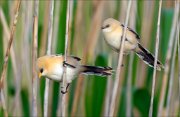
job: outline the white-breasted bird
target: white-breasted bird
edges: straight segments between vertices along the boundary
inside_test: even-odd
[[[139,57],[140,58],[147,64],[152,67],[154,66],[154,63],[155,59],[153,55],[145,48],[140,44],[139,39],[140,41],[140,36],[133,30],[131,28],[127,27],[126,36],[124,44],[124,46],[123,51],[125,55],[131,51],[135,52]],[[103,23],[101,29],[102,27],[102,33],[103,31],[104,38],[107,43],[114,51],[119,52],[120,48],[120,44],[122,41],[123,31],[125,26],[118,21],[112,18],[107,18]],[[158,59],[156,69],[160,71],[163,66],[162,64]]]
[[[90,74],[102,76],[107,76],[112,75],[112,68],[110,67],[91,66],[85,65],[81,65],[80,61],[81,59],[77,57],[73,56],[67,56],[67,59],[65,63],[64,58],[64,56],[62,55],[48,55],[40,57],[39,57],[37,61],[37,69],[39,77],[40,78],[43,76],[55,81],[62,82],[63,77],[64,67],[63,67],[65,64],[66,71],[66,75],[65,79],[66,85],[66,91],[61,91],[62,93],[66,93],[67,91],[67,89],[72,81],[72,80],[76,78],[78,74],[82,73],[85,74]]]

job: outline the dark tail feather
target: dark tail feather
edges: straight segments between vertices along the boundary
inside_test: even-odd
[[[104,76],[108,76],[112,75],[112,68],[110,67],[104,67],[94,66],[90,66],[82,65],[82,69],[81,72],[87,74],[93,74],[91,75],[95,74],[94,75]]]
[[[151,67],[155,66],[154,65],[155,58],[154,57],[151,53],[139,44],[138,43],[138,47],[135,51],[138,56],[147,64]],[[157,64],[156,69],[160,71],[162,67],[163,68],[164,68],[161,62],[159,61],[157,61]]]

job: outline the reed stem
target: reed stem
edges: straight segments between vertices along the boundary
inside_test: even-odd
[[[32,58],[32,116],[37,116],[37,77],[36,66],[37,56],[38,40],[38,20],[39,4],[39,0],[36,0],[34,3],[34,17],[33,32],[33,41],[32,45],[33,43]]]
[[[50,3],[49,6],[50,4],[49,9],[49,16],[48,31],[48,38],[47,42],[48,41],[47,45],[47,49],[46,54],[49,55],[51,54],[52,48],[52,43],[53,37],[52,39],[53,27],[53,20],[54,6],[54,0],[52,0],[48,3]],[[49,89],[50,81],[47,77],[46,79],[45,86],[44,102],[44,117],[47,117],[48,115],[48,109],[49,111],[48,106],[49,93]]]
[[[173,45],[174,40],[176,23],[178,19],[177,14],[176,16],[179,7],[175,7],[176,9],[174,11],[173,23],[172,24],[171,33],[170,35],[168,48],[166,57],[166,61],[164,71],[163,77],[162,86],[160,93],[160,99],[159,99],[160,101],[158,107],[159,105],[158,110],[158,117],[159,117],[163,116],[162,112],[164,104],[164,102],[166,95],[165,97],[166,91],[168,78],[169,72],[170,61],[172,56],[171,57],[172,53]]]
[[[3,87],[5,76],[7,69],[7,67],[9,56],[10,51],[11,47],[14,37],[14,35],[16,27],[17,21],[18,21],[19,11],[21,4],[21,0],[19,0],[16,7],[15,11],[15,15],[13,21],[13,23],[11,29],[10,37],[7,48],[5,56],[2,70],[0,82],[0,86],[1,100],[2,104],[5,114],[5,116],[8,116],[8,113],[6,107],[5,97],[3,91]]]
[[[155,85],[156,81],[155,83],[156,79],[156,72],[157,62],[158,56],[159,44],[160,30],[160,23],[161,19],[160,21],[161,16],[162,2],[162,0],[160,0],[159,3],[158,19],[157,26],[156,40],[155,53],[155,55],[154,67],[153,76],[153,80],[152,84],[153,82],[152,87],[151,99],[149,113],[149,117],[152,117],[153,113],[153,107],[154,99]]]
[[[66,31],[65,40],[65,44],[64,59],[65,63],[66,62],[68,53],[68,44],[70,40],[69,35],[69,26],[70,20],[69,22],[70,12],[70,0],[67,1],[68,7],[67,5],[66,20]],[[67,104],[66,100],[67,96],[66,94],[62,94],[61,107],[62,111],[62,115],[60,115],[64,117],[67,116],[66,113]],[[66,82],[66,66],[64,66],[63,69],[64,70],[63,75],[63,90],[67,87],[64,85],[68,84]]]
[[[126,17],[125,24],[123,32],[122,44],[121,42],[120,47],[120,51],[119,55],[118,66],[116,72],[116,76],[114,85],[113,90],[112,97],[110,105],[110,109],[108,117],[109,116],[115,116],[115,108],[116,108],[118,104],[116,103],[118,99],[119,101],[120,99],[119,100],[120,96],[118,96],[118,92],[120,95],[121,93],[120,85],[122,85],[122,83],[120,79],[121,65],[122,65],[123,57],[124,41],[125,41],[126,31],[128,23],[130,11],[132,0],[129,0],[128,4],[127,13]]]

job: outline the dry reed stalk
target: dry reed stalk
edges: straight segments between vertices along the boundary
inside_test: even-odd
[[[4,116],[7,117],[8,117],[8,114],[6,105],[5,100],[6,102],[3,90],[2,89],[0,95],[1,95],[0,99],[2,100],[0,100],[2,104],[1,103],[0,107],[1,105],[4,112]]]
[[[79,26],[83,23],[83,17],[82,19],[83,15],[82,10],[83,12],[82,7],[84,2],[82,1],[77,1],[77,7],[75,19],[75,26],[74,27],[79,27],[79,29],[77,30],[79,31],[75,30],[75,36],[74,34],[75,37],[74,38],[72,50],[73,50],[72,53],[73,51],[76,52],[77,55],[79,51],[77,48],[79,48],[78,45],[79,47],[78,42],[82,41],[80,39],[82,38],[82,34],[79,32],[82,32],[82,28],[84,27],[80,27]]]
[[[24,30],[23,34],[24,34],[23,38],[22,47],[23,48],[21,52],[22,52],[22,60],[23,66],[21,75],[23,75],[20,77],[23,77],[21,83],[22,81],[21,85],[22,83],[22,88],[26,88],[28,89],[28,93],[31,98],[32,96],[32,92],[31,94],[32,87],[31,89],[32,85],[31,81],[32,79],[32,68],[31,63],[32,59],[31,57],[32,51],[32,47],[30,43],[29,45],[29,41],[31,37],[32,36],[30,36],[33,30],[32,31],[33,21],[34,21],[33,18],[34,8],[33,10],[34,5],[33,1],[27,1],[29,2],[24,1],[25,5],[24,7],[25,11],[25,17],[23,21],[22,22],[24,23],[23,27],[24,25]],[[30,102],[28,103],[31,103],[31,100],[29,100]],[[25,77],[27,78],[24,78]]]
[[[12,112],[13,117],[14,116],[21,116],[23,111],[22,110],[22,106],[21,101],[22,103],[21,96],[21,92],[22,76],[23,78],[22,73],[23,73],[22,71],[23,69],[21,64],[22,62],[22,55],[21,51],[17,51],[20,50],[21,50],[25,49],[23,47],[23,43],[22,43],[24,39],[23,36],[24,38],[24,24],[23,26],[24,22],[21,20],[24,20],[25,16],[25,12],[24,14],[25,8],[25,2],[22,1],[21,6],[21,15],[19,19],[19,23],[17,29],[18,30],[14,40],[15,40],[14,43],[13,42],[11,49],[13,46],[13,44],[17,44],[17,45],[15,49],[16,56],[15,56],[17,61],[15,62],[17,62],[16,66],[17,72],[17,77],[16,75],[14,83],[15,87],[15,95],[14,99],[11,104],[9,108],[11,109],[10,112]],[[18,41],[19,38],[19,43],[17,43]]]
[[[120,99],[119,100],[120,96],[119,96],[121,93],[120,85],[122,85],[122,83],[120,79],[121,65],[122,65],[123,57],[124,41],[125,41],[126,31],[128,23],[130,11],[132,0],[131,0],[128,2],[127,13],[125,23],[125,25],[123,31],[122,43],[120,45],[120,50],[118,64],[116,72],[116,76],[113,89],[112,97],[110,105],[110,110],[108,115],[111,116],[115,116],[115,110],[118,104],[116,103],[118,99],[119,101]]]
[[[177,39],[177,41],[178,45],[177,43],[178,48],[177,46],[178,50],[178,85],[179,89],[178,87],[179,93],[178,97],[179,95],[178,99],[179,101],[177,109],[178,107],[177,111],[178,109],[179,111],[176,112],[179,113],[180,113],[180,48],[179,44],[180,42],[179,43],[180,35],[179,37],[180,33],[180,28],[179,30],[180,26],[180,12],[177,17],[178,17],[178,21],[177,30],[177,35],[176,33]],[[180,4],[180,0],[177,0],[177,3]]]
[[[32,116],[37,116],[37,79],[36,64],[37,57],[38,41],[38,20],[39,0],[36,0],[34,3],[34,17],[33,32],[33,40],[32,44],[33,44],[32,50],[33,48],[32,53]]]
[[[49,9],[49,16],[48,31],[48,41],[47,50],[46,54],[49,55],[50,55],[52,50],[52,45],[51,47],[52,43],[52,39],[53,40],[52,36],[53,26],[53,20],[54,6],[54,0],[51,0],[49,6],[50,4]],[[47,77],[46,79],[45,87],[44,102],[44,117],[47,117],[48,115],[48,104],[49,90],[50,81]]]
[[[97,32],[101,31],[99,30],[100,28],[99,29],[101,22],[101,17],[100,17],[103,11],[103,5],[104,1],[100,1],[99,3],[98,1],[98,6],[92,19],[91,28],[88,34],[86,43],[84,47],[85,48],[83,52],[83,58],[82,63],[85,64],[88,60],[88,58],[92,57],[92,54],[95,50],[95,46],[97,42],[98,37],[98,33]],[[77,107],[79,100],[80,95],[82,91],[83,82],[84,80],[82,75],[80,75],[80,77],[78,79],[75,90],[75,95],[72,108],[71,116],[75,116],[77,109]]]
[[[133,66],[134,54],[132,53],[130,53],[130,58],[128,68],[128,74],[127,87],[126,100],[127,98],[126,102],[126,106],[127,104],[126,109],[126,115],[127,117],[131,117],[132,115],[131,116],[132,108],[132,100],[131,102],[132,98],[132,70]],[[135,28],[135,24],[136,20],[135,21],[136,17],[136,1],[133,1],[131,16],[130,23],[130,27],[134,28],[133,29]]]
[[[10,55],[12,59],[11,58],[13,70],[16,83],[16,91],[15,98],[12,104],[11,104],[12,106],[10,108],[10,112],[14,113],[15,111],[16,113],[20,111],[16,111],[14,110],[18,109],[20,108],[16,108],[14,109],[15,104],[17,106],[19,106],[19,99],[18,99],[20,88],[20,83],[19,85],[20,80],[17,80],[20,78],[19,74],[20,76],[19,67],[18,69],[16,60],[15,52],[14,43],[12,43],[11,48],[13,49],[10,49]],[[7,21],[5,17],[4,13],[0,7],[0,17],[3,27],[5,33],[3,34],[5,34],[5,38],[6,38],[8,39],[4,39],[4,45],[7,45],[8,44],[8,40],[10,37],[10,30],[8,26]],[[4,49],[5,51],[6,46]]]
[[[153,79],[152,90],[151,95],[151,99],[149,113],[149,117],[152,117],[153,111],[154,96],[155,88],[156,74],[156,69],[157,63],[158,53],[159,45],[160,31],[160,24],[161,14],[162,4],[162,0],[160,0],[159,3],[158,17],[157,28],[156,38],[155,53],[155,59],[154,64]]]
[[[31,45],[29,41],[32,40],[33,22],[34,5],[33,1],[22,1],[22,17],[21,22],[23,23],[19,25],[22,26],[21,33],[22,37],[20,37],[21,41],[21,48],[23,49],[18,49],[21,54],[22,55],[16,57],[20,57],[20,59],[17,58],[18,65],[20,69],[20,75],[21,79],[19,78],[20,81],[16,81],[18,82],[20,91],[21,91],[21,87],[23,89],[27,89],[27,94],[30,96],[28,97],[32,97],[32,64],[31,66],[32,60],[32,43]],[[14,109],[15,108],[19,108],[16,105],[17,101],[15,100],[14,99],[14,103],[11,107],[11,110],[15,112],[18,110]],[[19,97],[20,104],[22,113],[21,115],[22,117],[23,108],[22,110],[23,104],[21,100],[21,97]],[[28,101],[29,104],[33,104],[30,102],[32,101],[31,98],[29,98]],[[19,96],[21,96],[20,94]],[[22,64],[24,65],[21,65]],[[31,108],[31,105],[30,106]]]
[[[127,98],[126,103],[127,107],[126,108],[126,115],[127,117],[131,117],[132,107],[132,100],[131,102],[132,98],[132,70],[133,66],[134,54],[132,53],[131,52],[130,57],[128,68],[128,76],[127,85],[127,89],[126,100]]]
[[[17,6],[15,10],[15,16],[13,22],[13,26],[12,24],[11,30],[9,42],[7,48],[4,60],[3,68],[0,81],[0,87],[2,90],[3,84],[3,82],[5,78],[6,68],[7,70],[7,65],[9,57],[10,50],[14,37],[15,30],[18,19],[20,6],[21,4],[21,0],[19,0]]]
[[[107,80],[108,80],[107,83],[106,91],[105,102],[104,112],[104,116],[108,116],[109,111],[109,107],[111,96],[111,88],[113,84],[111,83],[113,83],[112,76],[109,76]],[[112,54],[110,54],[108,61],[108,66],[112,66]]]
[[[83,87],[83,79],[80,77],[82,77],[81,75],[79,76],[78,77],[76,85],[74,98],[72,106],[71,116],[75,116],[77,109],[77,107],[80,95],[82,91],[81,88],[82,85]],[[77,1],[77,11],[75,19],[76,19],[75,22],[75,27],[77,27],[83,22],[82,13],[83,15],[82,11],[83,1]],[[82,37],[79,32],[75,31],[75,36],[73,44],[73,49],[75,52],[79,52],[77,50],[78,47],[77,46],[80,39],[80,37]],[[82,28],[78,29],[81,30],[82,30]]]
[[[98,39],[101,29],[100,26],[101,28],[102,20],[102,16],[104,5],[104,1],[99,1],[98,3],[97,1],[96,10],[97,8],[95,15],[93,17],[90,31],[88,36],[86,45],[87,49],[88,58],[92,58],[94,55],[94,51],[95,53],[96,46]],[[97,6],[98,4],[98,8]]]
[[[179,114],[180,112],[180,51],[179,40],[180,38],[179,33],[180,29],[179,31],[180,23],[180,21],[178,19],[179,22],[178,23],[177,30],[178,34],[177,32],[178,44],[178,79],[179,83],[178,81],[179,85],[178,83],[179,91]]]
[[[59,24],[59,20],[60,6],[61,2],[60,1],[56,1],[55,11],[54,14],[55,12],[54,19],[53,32],[53,38],[52,42],[53,40],[52,45],[53,45],[52,48],[52,52],[55,53],[57,45],[58,34],[58,30],[59,26],[58,28]]]
[[[59,18],[60,10],[61,1],[55,1],[54,16],[53,30],[53,34],[52,37],[53,35],[52,46],[52,53],[56,53],[57,44],[58,36],[59,22],[60,16]],[[50,94],[48,95],[52,96],[48,98],[51,100],[53,95],[53,91],[51,91],[52,89],[51,88],[53,87],[50,86]],[[60,112],[60,109],[59,109],[61,106],[60,102],[62,101],[58,101],[58,106],[57,111]],[[50,103],[50,106],[53,106],[52,100]],[[60,116],[60,113],[57,113],[57,116]],[[60,89],[59,87],[59,91],[60,93],[59,94],[61,93]],[[60,98],[60,97],[58,94],[58,98]],[[62,85],[58,86],[60,87]]]
[[[69,12],[69,18],[68,22],[69,22],[68,26],[69,30],[68,28],[69,32],[68,30],[68,37],[69,35],[68,39],[69,37],[67,48],[68,46],[67,51],[67,53],[70,53],[71,49],[70,46],[71,48],[71,29],[72,25],[73,11],[73,5],[74,1],[70,1],[68,5],[69,5],[68,8],[69,6],[68,10],[70,10],[66,12]],[[62,114],[60,114],[61,112],[61,103],[59,100],[58,104],[59,102],[58,107],[58,113],[57,111],[58,116]],[[70,99],[69,98],[70,93],[67,93],[66,98],[65,96],[66,104],[67,105],[68,105],[68,101],[66,101]],[[59,85],[59,89],[61,89],[61,85]],[[61,90],[59,90],[59,95],[61,92]],[[66,111],[65,113],[67,113],[67,108]]]
[[[169,70],[170,61],[172,56],[170,55],[172,55],[172,51],[174,39],[176,26],[176,22],[178,21],[178,18],[176,14],[177,14],[178,8],[179,7],[175,7],[176,9],[174,11],[173,23],[172,24],[171,33],[170,35],[168,48],[166,57],[166,61],[164,71],[162,85],[160,97],[159,101],[160,99],[158,110],[158,117],[162,116],[164,114],[162,114],[164,102],[166,95],[165,97],[166,91],[168,78]]]
[[[7,109],[6,110],[6,106],[3,90],[2,91],[3,87],[3,83],[5,78],[5,74],[7,69],[7,67],[9,56],[10,50],[14,37],[15,30],[18,19],[20,6],[21,6],[21,1],[19,0],[16,7],[15,12],[15,14],[13,22],[11,29],[10,37],[8,38],[10,38],[8,44],[4,60],[3,68],[2,70],[0,82],[0,88],[1,98],[3,109],[5,113],[5,116],[8,116]]]
[[[53,35],[52,46],[52,53],[56,53],[57,43],[58,38],[59,20],[60,19],[59,15],[60,11],[60,7],[61,1],[55,1],[54,16],[53,30],[53,34],[52,37]],[[60,116],[61,111],[60,113],[61,108],[60,110],[61,105],[60,102],[62,101],[58,101],[58,105],[57,110],[58,111],[57,116]],[[53,92],[51,91],[50,97],[51,95],[50,100],[51,100],[53,95]],[[52,100],[50,103],[51,106],[53,106],[52,103],[53,105]],[[59,93],[60,95],[61,91],[59,87]],[[58,98],[60,98],[60,97],[58,94]],[[58,86],[61,87],[61,85]]]
[[[172,61],[171,65],[170,74],[169,85],[168,90],[167,101],[166,112],[166,116],[169,116],[173,113],[171,112],[172,108],[170,111],[170,104],[172,103],[171,98],[172,100],[172,91],[174,80],[174,74],[175,60],[177,48],[178,38],[177,36],[178,32],[178,28],[176,28],[176,39],[174,43],[174,49],[172,57]],[[177,14],[174,15],[177,15],[179,14],[179,9],[178,8]],[[178,19],[177,22],[176,26],[178,27]],[[178,5],[174,6],[177,7],[178,7]],[[177,3],[176,1],[175,4]]]
[[[80,86],[78,85],[82,85],[83,82],[82,81],[79,77],[80,77],[79,75],[77,81],[76,85],[75,90],[74,100],[72,106],[71,116],[75,116],[77,108],[77,105],[80,93],[81,93]],[[83,1],[77,1],[77,12],[75,18],[75,27],[77,27],[81,24],[82,20],[82,5]],[[75,36],[74,41],[75,44],[73,45],[73,49],[76,53],[78,51],[76,51],[77,49],[77,45],[79,45],[75,43],[80,41],[78,41],[80,38],[80,33],[75,32]],[[81,30],[81,29],[82,28],[78,29]]]
[[[45,0],[44,2],[45,6],[44,4],[45,9],[44,7],[45,10],[44,15],[43,29],[41,34],[41,38],[40,41],[41,39],[40,43],[41,47],[40,45],[40,50],[39,55],[42,56],[45,54],[46,54],[47,40],[48,26],[48,22],[49,16],[48,11],[49,13],[49,8],[50,6],[49,5],[51,0],[46,0],[48,1]]]
[[[144,47],[150,48],[151,44],[150,45],[152,38],[152,32],[154,15],[155,7],[155,1],[145,0],[147,1],[144,1],[143,7],[143,11],[141,12],[143,12],[142,16],[144,17],[137,19],[138,20],[141,22],[142,22],[141,25],[140,36],[141,34],[141,40],[140,40],[142,44],[143,46],[144,44]],[[143,61],[139,61],[139,65],[137,65],[137,74],[138,72],[136,79],[138,79],[138,87],[141,88],[146,87],[145,84],[146,86],[147,76],[146,78],[148,71],[147,73],[148,67]],[[142,21],[140,21],[141,19]]]
[[[0,7],[0,19],[2,23],[3,28],[5,33],[6,38],[10,39],[8,38],[10,38],[10,30],[8,26],[7,21],[5,17],[4,13]],[[15,51],[13,44],[13,42],[11,46],[13,46],[11,48],[13,49],[10,49],[10,53],[12,60],[12,65],[15,77],[17,80],[17,74],[18,74],[16,66],[17,65],[16,60],[15,54],[14,49]],[[5,41],[5,45],[9,44],[8,43],[8,40],[6,39]]]
[[[166,116],[170,116],[171,114],[170,105],[172,102],[171,103],[172,95],[172,91],[174,80],[174,74],[175,60],[177,48],[177,38],[176,41],[174,43],[174,49],[172,57],[172,61],[171,65],[170,74],[169,85],[167,97],[167,101],[166,112]]]
[[[70,12],[70,0],[68,0],[67,3],[68,7],[67,5],[66,20],[66,30],[65,39],[65,43],[64,58],[65,63],[66,62],[68,53],[68,44],[70,39],[69,36],[69,28],[70,20],[69,22]],[[66,113],[67,104],[66,99],[67,95],[66,94],[62,94],[61,103],[61,109],[62,111],[61,116],[63,116],[63,117],[67,116]],[[66,86],[65,87],[66,81],[66,66],[63,67],[64,72],[63,73],[63,92],[65,90]]]

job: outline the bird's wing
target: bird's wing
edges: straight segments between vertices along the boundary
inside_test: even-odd
[[[76,60],[79,61],[80,61],[82,60],[78,57],[72,55],[69,57],[71,57]]]
[[[80,61],[81,59],[75,56],[67,56],[67,60],[66,63],[75,67],[79,65],[80,65]]]
[[[132,29],[128,27],[127,26],[128,31],[129,31],[135,35],[137,37],[135,38],[139,40],[140,38],[140,36]],[[125,27],[123,26],[125,25],[121,24],[122,27]]]

